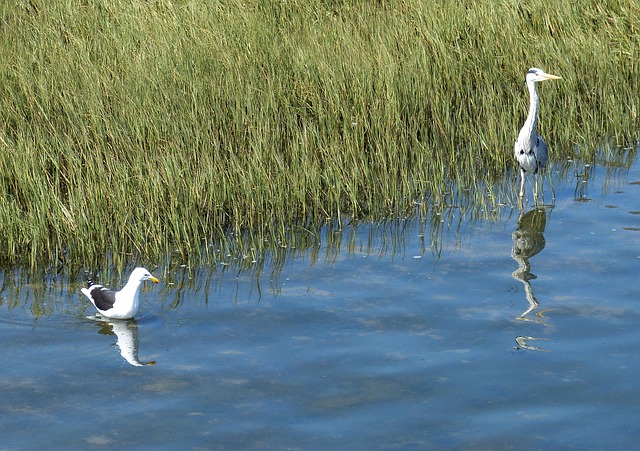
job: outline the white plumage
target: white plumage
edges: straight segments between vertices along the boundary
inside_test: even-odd
[[[88,287],[81,289],[82,293],[89,299],[101,315],[109,318],[120,319],[130,319],[136,314],[139,308],[139,300],[138,298],[140,286],[144,281],[149,280],[155,283],[159,283],[158,279],[151,275],[149,271],[141,267],[137,267],[131,274],[127,283],[120,291],[113,291],[88,279]]]
[[[514,153],[519,165],[521,178],[520,197],[524,197],[524,188],[525,176],[530,173],[534,173],[536,178],[535,195],[537,198],[538,190],[538,173],[542,168],[546,167],[548,156],[548,149],[545,142],[536,130],[538,109],[538,95],[536,90],[535,83],[540,81],[549,80],[560,79],[561,77],[554,75],[548,74],[537,68],[530,68],[526,76],[526,81],[530,96],[530,104],[528,116],[519,134],[514,147]]]

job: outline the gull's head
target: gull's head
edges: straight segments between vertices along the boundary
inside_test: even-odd
[[[160,281],[156,277],[152,276],[150,272],[147,269],[140,267],[135,268],[130,277],[130,280],[136,280],[140,282],[145,282],[143,281],[149,280],[157,284]]]
[[[561,79],[561,77],[554,75],[545,73],[544,71],[538,68],[532,68],[527,71],[526,77],[526,82],[537,82],[547,80],[552,80]]]

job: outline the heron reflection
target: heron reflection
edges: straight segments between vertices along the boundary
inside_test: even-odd
[[[124,320],[108,319],[104,317],[96,315],[89,318],[95,321],[100,325],[99,334],[108,335],[114,335],[118,338],[116,343],[123,358],[130,364],[134,366],[144,366],[155,365],[156,361],[148,361],[144,362],[139,360],[138,355],[138,348],[139,344],[138,333],[138,325],[136,319]]]
[[[544,236],[547,220],[547,208],[538,206],[525,213],[521,210],[517,226],[512,235],[513,244],[511,256],[519,265],[518,269],[512,273],[512,277],[523,283],[528,308],[515,318],[520,321],[534,322],[544,325],[544,310],[540,310],[540,304],[535,295],[531,281],[537,278],[531,271],[530,259],[544,249],[546,242]],[[528,336],[517,336],[516,341],[518,348],[544,351],[544,349],[528,344],[529,341],[542,339]]]

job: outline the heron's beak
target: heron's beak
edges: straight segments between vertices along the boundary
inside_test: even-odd
[[[548,80],[553,80],[560,79],[563,77],[550,74],[544,74],[544,76],[543,77]]]
[[[148,279],[151,281],[155,283],[156,284],[160,283],[159,282],[159,280],[155,277],[152,276]]]

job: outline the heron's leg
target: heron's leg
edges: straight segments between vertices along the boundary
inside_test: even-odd
[[[534,195],[536,202],[538,201],[539,193],[542,193],[542,202],[544,205],[544,193],[543,189],[544,185],[544,178],[539,175],[540,171],[537,171],[535,175],[535,193]],[[540,184],[540,190],[539,187],[539,179],[541,179]]]
[[[524,195],[525,173],[524,169],[520,168],[521,181],[520,188],[520,192],[519,196],[521,201]]]

